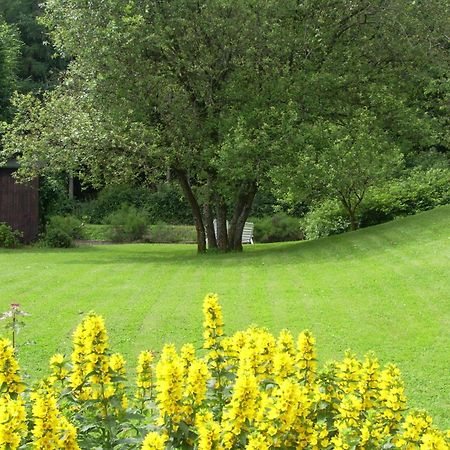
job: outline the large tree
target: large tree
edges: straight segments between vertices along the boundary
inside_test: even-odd
[[[432,129],[432,121],[421,102],[429,80],[443,78],[442,54],[445,44],[443,26],[448,8],[447,2],[432,0],[426,3],[401,0],[339,0],[333,3],[323,0],[255,0],[244,2],[225,0],[179,0],[154,2],[149,0],[47,0],[45,20],[56,48],[72,61],[59,88],[41,98],[17,97],[15,102],[18,112],[6,135],[6,152],[21,150],[22,176],[49,170],[62,169],[77,172],[90,182],[101,183],[125,180],[150,181],[168,172],[179,182],[192,209],[197,231],[198,251],[205,252],[206,244],[224,250],[242,250],[242,230],[258,188],[268,184],[288,167],[292,167],[304,149],[304,132],[312,123],[349,123],[357,110],[367,107],[393,141],[406,149],[416,139],[422,139],[422,130]],[[214,216],[218,225],[216,235],[213,225]],[[410,124],[421,124],[419,131]]]

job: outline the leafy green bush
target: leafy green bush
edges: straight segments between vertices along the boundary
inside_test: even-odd
[[[144,187],[139,187],[128,185],[114,185],[105,187],[98,195],[97,198],[86,202],[80,202],[77,207],[77,215],[84,220],[90,223],[100,224],[106,222],[108,217],[117,210],[119,205],[126,204],[133,206],[137,209],[145,212],[149,221],[155,223],[161,221],[173,224],[188,224],[192,223],[192,214],[179,189],[175,186],[167,184],[162,184],[154,191]]]
[[[294,241],[303,239],[303,233],[301,229],[299,219],[291,217],[284,213],[277,213],[277,214],[259,219],[255,219],[254,238],[256,242],[266,243],[271,242]]]
[[[75,209],[76,201],[69,198],[68,191],[68,180],[67,176],[60,175],[59,177],[49,178],[41,177],[39,184],[39,215],[42,227],[45,227],[45,225],[52,216],[65,216],[73,214]]]
[[[158,243],[196,243],[196,231],[194,226],[186,225],[170,225],[162,222],[158,222],[157,224],[150,226],[149,238],[149,242]]]
[[[391,220],[399,216],[410,215],[442,205],[450,203],[450,170],[445,168],[437,168],[436,167],[425,170],[416,169],[409,172],[407,176],[394,180],[390,181],[381,187],[372,189],[368,194],[361,207],[360,214],[360,222],[362,227],[373,225]]]
[[[90,240],[106,241],[109,237],[109,233],[110,227],[109,225],[95,224],[83,224],[83,234],[85,239]]]
[[[304,217],[301,222],[301,225],[307,239],[315,239],[326,236],[341,233],[345,231],[349,228],[350,222],[346,215],[342,210],[338,202],[333,200],[327,200],[312,208]]]
[[[20,245],[20,240],[22,236],[21,232],[17,230],[13,230],[7,223],[1,222],[0,225],[0,247],[7,248],[14,248]]]
[[[57,248],[68,248],[74,246],[74,239],[79,239],[83,237],[83,230],[81,221],[75,217],[71,216],[52,216],[47,224],[43,240],[44,245]]]
[[[146,214],[135,207],[124,203],[117,211],[108,216],[107,221],[110,227],[107,233],[108,239],[114,242],[131,242],[142,239],[147,229],[147,218]]]

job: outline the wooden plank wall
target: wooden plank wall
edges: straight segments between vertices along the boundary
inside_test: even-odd
[[[36,239],[38,234],[39,218],[38,179],[26,184],[17,184],[12,176],[13,169],[0,168],[0,222],[6,222],[14,229],[19,230],[23,232],[23,241],[28,243]]]

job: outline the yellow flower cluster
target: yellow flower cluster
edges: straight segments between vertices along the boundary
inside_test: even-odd
[[[423,411],[415,411],[406,417],[402,425],[401,431],[394,440],[396,448],[407,450],[419,449],[424,450],[448,450],[450,447],[445,435],[433,427],[432,418]]]
[[[9,449],[14,450],[19,447],[22,437],[26,435],[26,423],[25,425],[26,415],[25,406],[23,400],[19,398],[14,400],[7,395],[0,397],[0,449],[3,450]]]
[[[76,428],[62,415],[58,409],[56,399],[52,393],[43,388],[40,390],[36,391],[31,394],[31,398],[33,402],[32,412],[34,421],[34,426],[32,431],[33,437],[33,444],[35,449],[52,449],[79,450]]]
[[[199,357],[193,344],[186,344],[179,351],[171,344],[165,345],[157,362],[152,351],[143,351],[138,357],[135,388],[132,392],[126,381],[125,361],[121,354],[109,354],[107,332],[102,318],[92,314],[85,318],[74,333],[74,348],[70,363],[59,353],[50,359],[51,375],[28,395],[24,390],[13,348],[8,340],[0,339],[0,378],[3,388],[0,394],[0,449],[34,448],[39,449],[119,448],[123,443],[128,449],[161,450],[172,448],[207,450],[245,449],[250,450],[286,449],[329,450],[355,450],[391,448],[402,450],[450,450],[450,436],[435,428],[430,417],[424,412],[406,412],[407,406],[400,370],[392,364],[382,368],[373,354],[368,354],[362,361],[348,351],[342,360],[329,363],[318,370],[315,340],[310,331],[303,331],[296,339],[288,330],[282,330],[277,337],[266,330],[254,326],[224,337],[222,313],[217,296],[209,294],[204,301],[204,357]],[[32,411],[27,428],[26,407]]]
[[[203,309],[204,321],[203,323],[204,331],[203,335],[204,339],[204,349],[210,349],[215,348],[217,341],[223,334],[223,320],[222,311],[216,294],[210,294],[205,297],[203,304]]]
[[[75,396],[81,400],[92,400],[99,399],[104,401],[119,393],[123,407],[126,407],[128,402],[123,392],[124,385],[122,381],[113,381],[119,378],[125,378],[125,362],[121,354],[108,355],[108,337],[103,317],[90,313],[75,330],[73,337],[74,349],[71,356],[72,364],[72,370],[70,374],[70,385]]]
[[[152,365],[154,358],[153,353],[147,350],[141,352],[138,358],[138,362],[136,370],[136,385],[137,387],[136,398],[140,399],[144,401],[150,396],[152,392],[153,382],[153,369]]]
[[[54,354],[50,359],[50,364],[51,374],[48,380],[51,385],[53,385],[59,381],[62,385],[69,374],[68,368],[67,370],[66,365],[64,355],[60,354]]]
[[[160,424],[163,428],[169,424],[173,432],[182,422],[195,429],[197,440],[187,439],[183,443],[203,450],[241,448],[310,448],[315,450],[330,448],[379,448],[394,441],[398,447],[406,449],[413,442],[420,448],[437,448],[441,440],[447,446],[449,440],[435,429],[415,426],[416,440],[410,441],[411,426],[403,418],[406,402],[399,369],[392,365],[381,370],[377,359],[370,353],[362,362],[348,352],[342,361],[330,364],[319,374],[317,370],[315,339],[308,330],[300,334],[296,346],[292,333],[282,329],[277,339],[266,330],[254,327],[230,337],[223,337],[222,313],[216,295],[208,295],[204,302],[204,348],[210,350],[204,360],[196,359],[194,346],[184,345],[179,356],[173,346],[166,346],[156,369],[156,398],[160,413]],[[227,372],[219,384],[217,376],[220,370]],[[219,389],[219,395],[212,391]]]
[[[5,394],[14,396],[24,391],[25,386],[22,382],[20,374],[19,367],[14,355],[15,351],[9,339],[0,339],[0,394],[5,396]]]
[[[183,413],[182,408],[183,384],[183,365],[181,359],[173,345],[165,345],[162,351],[161,357],[156,367],[156,397],[160,412],[160,420],[161,424],[168,422],[177,425],[181,419]]]
[[[161,435],[156,432],[151,432],[146,435],[146,436],[143,442],[142,449],[143,450],[165,450],[165,444],[168,438],[167,435]]]
[[[103,318],[93,314],[89,314],[76,329],[73,336],[74,349],[71,357],[73,368],[70,377],[70,383],[76,395],[81,399],[86,400],[94,398],[98,398],[98,385],[103,386],[109,383],[109,360],[107,354],[108,342],[108,338]]]

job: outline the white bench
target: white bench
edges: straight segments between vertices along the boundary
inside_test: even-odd
[[[254,223],[250,222],[245,222],[242,234],[242,243],[245,244],[254,244],[253,235],[254,227]],[[217,238],[217,221],[218,220],[214,219],[214,228],[216,236]],[[227,229],[229,229],[229,223],[227,220]]]
[[[245,222],[242,235],[242,241],[243,245],[245,243],[252,244],[254,243],[253,238],[254,223],[249,222]]]

